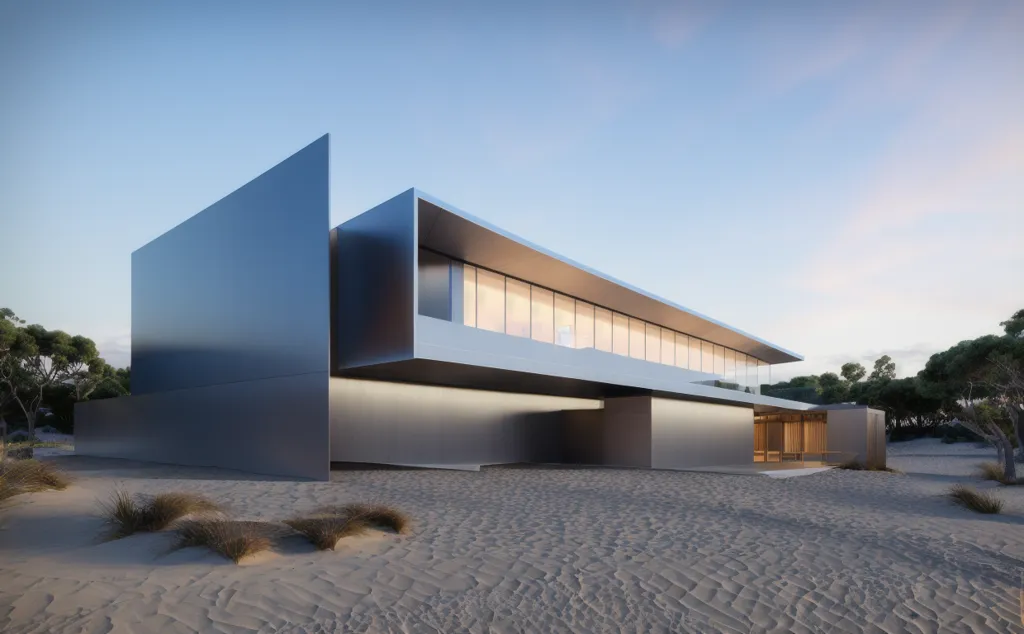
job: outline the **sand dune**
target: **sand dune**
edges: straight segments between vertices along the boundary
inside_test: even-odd
[[[881,473],[832,471],[793,479],[626,470],[514,467],[489,468],[478,472],[395,470],[337,471],[331,483],[298,483],[226,472],[77,457],[53,458],[79,478],[69,491],[24,495],[0,513],[0,630],[7,632],[639,632],[1004,632],[1021,630],[1019,595],[1024,559],[1024,486],[997,492],[1009,501],[1004,516],[980,516],[952,506],[940,496],[949,483],[966,478],[946,473],[947,456],[894,455],[892,465],[913,467],[907,477]],[[277,550],[237,566],[196,548],[168,553],[169,535],[142,535],[100,544],[95,502],[119,483],[141,493],[190,489],[226,503],[240,519],[276,520],[325,504],[382,500],[408,511],[416,520],[410,536],[383,534],[344,542],[336,552],[317,552],[298,538],[282,540]]]

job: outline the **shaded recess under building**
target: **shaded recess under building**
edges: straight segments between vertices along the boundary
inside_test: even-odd
[[[547,251],[413,188],[329,230],[328,140],[325,136],[207,209],[132,254],[132,396],[76,405],[76,440],[79,453],[218,467],[326,480],[332,462],[463,468],[515,462],[555,462],[662,469],[754,464],[755,460],[804,461],[815,451],[822,460],[842,452],[860,460],[885,461],[875,441],[879,413],[865,408],[817,409],[813,405],[760,395],[774,365],[802,360],[795,353]]]

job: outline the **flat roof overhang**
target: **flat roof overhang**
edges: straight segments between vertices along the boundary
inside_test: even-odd
[[[802,356],[684,307],[644,291],[533,244],[417,190],[413,189],[418,209],[418,239],[419,245],[455,258],[540,285],[613,310],[739,351],[771,364],[777,364],[804,360]]]

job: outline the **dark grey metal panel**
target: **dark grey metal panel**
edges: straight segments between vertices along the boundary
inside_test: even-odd
[[[692,310],[658,297],[531,243],[433,198],[417,190],[420,229],[419,245],[525,280],[691,335],[744,352],[770,363],[781,363],[802,360],[801,356]]]
[[[753,462],[754,439],[753,408],[654,398],[652,404],[651,466],[656,469],[682,469],[709,466],[748,464]]]
[[[413,190],[409,190],[344,223],[337,228],[337,268],[335,317],[337,362],[333,370],[411,358],[413,353],[414,321],[416,310],[416,243],[415,202]]]
[[[75,407],[77,454],[200,466],[213,466],[263,474],[329,480],[328,373],[314,373],[216,385],[78,403]]]
[[[328,371],[329,342],[328,252],[329,230],[328,137],[324,136],[273,168],[132,254],[132,394],[142,394],[232,382]]]
[[[554,414],[567,409],[597,409],[602,406],[599,400],[510,393],[332,377],[330,381],[331,460],[342,462],[366,462],[388,464],[459,467],[544,460],[561,454],[561,417]]]
[[[418,314],[447,321],[452,321],[452,280],[450,259],[420,248],[418,256]]]

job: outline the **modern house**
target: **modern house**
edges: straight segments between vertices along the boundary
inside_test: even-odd
[[[833,412],[759,394],[774,365],[801,360],[795,353],[547,251],[413,188],[329,230],[328,139],[326,135],[217,203],[132,253],[132,396],[77,405],[76,440],[78,453],[182,464],[226,467],[261,473],[327,479],[333,462],[456,468],[519,462],[570,463],[660,469],[689,469],[824,456],[835,449],[878,463],[878,413],[864,408],[843,408],[843,434],[830,434]]]

